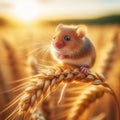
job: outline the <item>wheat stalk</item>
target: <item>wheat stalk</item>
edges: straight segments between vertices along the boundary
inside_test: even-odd
[[[72,107],[69,111],[68,120],[79,120],[79,118],[81,115],[88,107],[89,106],[98,99],[102,97],[106,91],[105,87],[101,86],[102,85],[96,86],[92,85],[90,86],[84,90],[82,92],[77,98],[75,102],[74,100],[73,106],[75,107]]]
[[[107,54],[107,56],[105,60],[103,61],[104,63],[101,69],[101,73],[107,78],[108,77],[111,70],[116,57],[116,54],[118,50],[118,35],[119,35],[117,31],[116,34],[114,36],[112,43],[112,45]]]
[[[103,79],[102,75],[99,74],[95,75],[93,73],[89,73],[88,75],[83,74],[80,70],[79,68],[70,67],[70,66],[68,67],[54,67],[50,68],[47,70],[45,70],[37,75],[37,77],[31,80],[29,84],[29,87],[23,92],[23,96],[20,98],[19,107],[19,114],[24,114],[29,111],[30,107],[32,110],[36,104],[40,103],[42,99],[46,97],[47,91],[52,89],[52,87],[56,85],[56,87],[62,82],[70,82],[74,80],[82,82],[93,82],[94,85],[98,85],[101,84],[106,87],[109,87],[104,85],[107,85],[104,83],[103,85]],[[112,89],[107,89],[108,92],[112,93],[111,90]]]
[[[3,119],[8,115],[9,115],[10,111],[13,111],[11,110],[15,108],[13,107],[7,111],[5,111],[1,116],[1,113],[4,108],[3,106],[10,102],[18,93],[19,95],[19,91],[22,90],[22,86],[21,89],[14,91],[15,89],[14,90],[11,88],[20,88],[20,86],[19,86],[21,82],[22,81],[17,82],[17,85],[16,82],[17,80],[25,77],[29,75],[28,74],[26,71],[26,65],[24,64],[25,62],[24,63],[24,58],[18,51],[12,43],[6,39],[2,39],[1,41],[0,39],[0,51],[1,55],[0,60],[0,84],[1,82],[0,87],[0,107],[1,105],[0,110],[0,118]]]
[[[59,106],[55,106],[53,109],[53,110],[58,111],[53,117],[52,119],[56,118],[56,120],[64,120],[62,119],[71,120],[76,120],[80,117],[80,120],[84,118],[81,118],[81,117],[85,115],[83,114],[87,109],[88,111],[88,106],[89,106],[93,103],[98,99],[102,97],[106,91],[109,91],[105,89],[107,89],[107,87],[101,86],[100,87],[95,85],[87,84],[87,86],[81,89],[81,87],[79,83],[78,86],[74,85],[69,88],[66,93],[65,99]],[[88,119],[87,117],[86,119]]]
[[[113,70],[112,68],[114,67],[114,64],[117,57],[118,49],[119,48],[118,40],[119,40],[119,37],[118,37],[119,33],[117,32],[115,34],[112,39],[112,38],[111,47],[109,48],[109,51],[107,52],[107,56],[105,60],[103,60],[103,65],[101,69],[101,72],[104,76],[105,77],[105,80],[108,80],[110,76],[110,79],[111,79],[111,74],[112,74]],[[114,98],[116,102],[115,103],[118,103],[115,105],[116,107],[114,110],[118,107],[118,112],[120,112],[120,106],[119,103],[117,99],[118,99],[117,96],[114,94]],[[104,103],[105,103],[106,106],[106,102],[107,102],[108,106],[110,106],[110,103],[108,103],[109,102],[111,101],[111,99],[108,99],[108,101],[106,101],[107,99],[105,99],[103,101],[105,101]],[[102,108],[99,109],[99,111],[103,110]],[[107,109],[107,111],[110,111]],[[109,97],[108,95],[107,97]],[[99,107],[99,105],[97,107]],[[98,112],[98,109],[97,112]],[[100,109],[102,109],[100,110]],[[111,73],[111,74],[110,73]],[[94,113],[95,113],[95,112]]]
[[[12,43],[7,41],[8,40],[2,40],[2,42],[6,51],[7,61],[8,59],[9,68],[11,72],[12,78],[13,76],[12,80],[15,80],[20,79],[29,75],[26,71],[26,67],[27,67],[24,61],[25,60],[23,54],[22,54],[19,52],[18,51]]]
[[[104,83],[104,79],[101,74],[96,75],[98,74],[89,73],[88,75],[84,75],[83,72],[82,74],[78,68],[71,68],[57,67],[53,68],[55,67],[48,69],[44,71],[38,75],[37,76],[39,77],[33,77],[36,78],[29,81],[29,86],[22,94],[19,101],[20,101],[19,106],[16,107],[19,109],[19,114],[25,114],[31,110],[32,109],[34,109],[34,105],[36,107],[38,103],[40,103],[42,99],[44,99],[46,97],[47,93],[51,91],[53,87],[57,88],[58,85],[62,82],[71,82],[75,80],[76,78],[77,82],[82,82],[86,83],[91,82],[89,83],[93,82],[91,83],[97,86],[93,86],[97,88],[99,85],[100,84],[104,86],[105,90],[113,95],[113,93],[112,91],[106,83]],[[14,55],[18,55],[13,53],[16,53],[10,49],[9,50],[6,46],[5,50],[7,53],[9,57],[8,57],[9,59],[7,61],[11,63],[12,63],[11,58],[11,54],[14,54],[12,57],[13,61],[17,61],[19,62],[14,64],[19,65],[21,60],[16,59],[16,57],[14,58]],[[70,68],[71,69],[70,73],[64,73],[64,72],[67,68],[68,72]],[[21,72],[19,73],[24,73],[23,70],[18,69],[16,70]],[[108,71],[112,68],[108,69],[104,68],[103,69]],[[76,69],[77,72],[73,74],[73,71]],[[57,71],[61,71],[60,73],[56,75]],[[10,74],[14,77],[14,72],[13,72]],[[27,109],[24,109],[25,105],[26,107],[28,103],[28,107],[25,108]],[[59,79],[60,75],[63,79]],[[11,67],[9,68],[15,67],[11,65]],[[106,71],[102,73],[108,74],[106,73]],[[83,112],[80,113],[82,113],[84,112],[86,108],[85,108]],[[67,75],[69,76],[67,79]],[[101,88],[101,92],[103,91]],[[97,97],[94,101],[97,99],[98,99]],[[88,89],[86,90],[89,90],[89,86]],[[107,64],[108,65],[111,63]],[[28,97],[29,99],[26,98]],[[26,101],[29,100],[31,101]],[[90,105],[92,102],[89,104]],[[9,53],[10,51],[10,54]]]

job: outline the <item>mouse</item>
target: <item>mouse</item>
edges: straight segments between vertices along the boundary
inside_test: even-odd
[[[82,73],[87,74],[89,73],[89,69],[94,65],[96,57],[96,53],[95,48],[93,44],[87,35],[87,27],[84,25],[70,25],[58,24],[57,26],[54,34],[51,41],[51,52],[53,57],[59,62],[65,66],[65,65],[76,66],[74,67],[79,67]],[[65,84],[62,89],[58,103],[59,104],[60,104],[66,92],[67,86],[68,88],[68,83],[65,83]]]
[[[94,65],[96,56],[96,53],[95,48],[93,44],[87,35],[87,28],[86,26],[81,24],[82,25],[70,25],[58,24],[56,28],[55,32],[52,38],[51,45],[51,52],[53,56],[56,60],[64,65],[69,65],[79,67],[82,73],[88,74],[90,68]]]

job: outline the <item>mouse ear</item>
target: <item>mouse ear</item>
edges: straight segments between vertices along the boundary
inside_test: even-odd
[[[64,24],[58,24],[56,28],[56,31],[62,29],[63,25]]]
[[[79,37],[82,37],[86,35],[87,31],[87,27],[84,25],[80,25],[76,28],[76,32]]]

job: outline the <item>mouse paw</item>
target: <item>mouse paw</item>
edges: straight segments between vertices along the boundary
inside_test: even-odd
[[[89,72],[89,67],[85,65],[84,65],[80,66],[80,68],[81,72],[87,75]]]

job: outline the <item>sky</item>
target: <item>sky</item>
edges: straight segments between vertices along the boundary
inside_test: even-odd
[[[37,18],[46,19],[50,19],[69,18],[93,18],[107,15],[112,14],[120,14],[120,0],[0,0],[0,13],[3,14],[7,14],[13,16],[22,20],[31,20]]]

